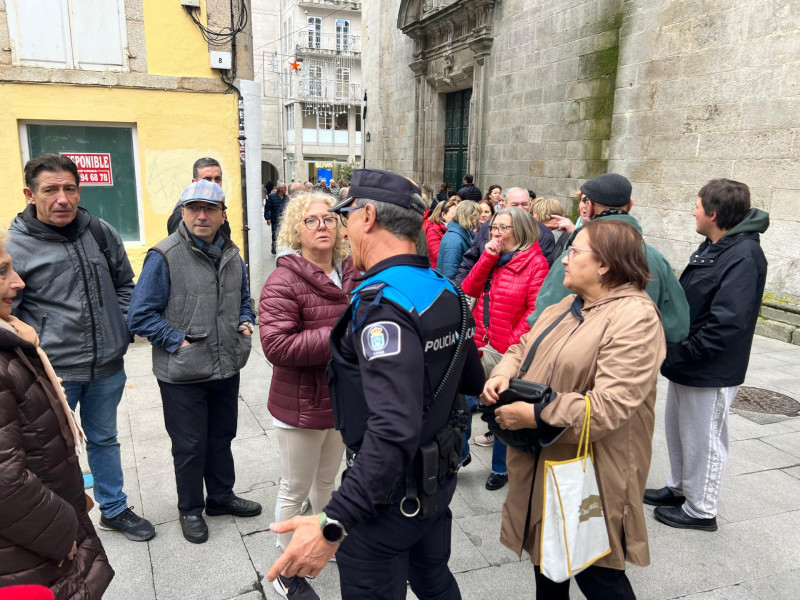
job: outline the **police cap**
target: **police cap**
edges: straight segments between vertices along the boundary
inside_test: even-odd
[[[374,169],[362,169],[353,171],[348,197],[328,210],[337,213],[343,208],[351,204],[357,198],[361,198],[394,204],[423,214],[422,208],[412,202],[413,193],[421,196],[421,190],[414,182],[407,178],[392,172]]]

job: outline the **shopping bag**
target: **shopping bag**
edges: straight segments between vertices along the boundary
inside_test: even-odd
[[[586,396],[586,410],[576,459],[564,461],[545,461],[544,503],[541,530],[541,547],[540,566],[542,574],[554,582],[563,582],[586,568],[599,559],[611,552],[594,466],[592,449],[589,443],[589,434],[591,407],[590,399]]]

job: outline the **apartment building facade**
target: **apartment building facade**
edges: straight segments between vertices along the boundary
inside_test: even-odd
[[[298,180],[315,182],[340,178],[342,165],[361,163],[362,147],[361,107],[364,93],[361,83],[361,2],[354,0],[255,0],[253,4],[257,18],[254,35],[256,74],[264,90],[262,124],[262,179],[272,182]]]

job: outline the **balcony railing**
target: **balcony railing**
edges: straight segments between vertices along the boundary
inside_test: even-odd
[[[339,53],[346,53],[359,54],[361,51],[361,35],[356,35],[333,33],[321,33],[311,30],[304,30],[297,33],[297,53],[321,54],[328,55]]]
[[[361,84],[349,84],[339,81],[327,79],[313,79],[310,78],[301,80],[298,91],[298,97],[311,102],[316,101],[347,103],[355,103],[360,102],[362,97]]]
[[[303,128],[302,135],[304,145],[324,145],[345,146],[349,146],[349,132],[345,130]]]

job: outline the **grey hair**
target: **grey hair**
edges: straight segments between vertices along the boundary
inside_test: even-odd
[[[510,196],[518,193],[523,196],[523,193],[525,197],[524,199],[532,203],[528,192],[526,189],[519,187],[514,187],[509,189],[505,193],[506,201],[507,203],[511,201]]]
[[[516,244],[513,250],[525,250],[531,247],[534,243],[538,241],[539,233],[539,228],[531,214],[523,209],[518,207],[498,209],[492,219],[492,225],[500,215],[510,215],[513,234]]]
[[[208,157],[198,159],[193,166],[193,179],[198,179],[199,170],[208,167],[219,167],[221,171],[221,165],[216,159]]]
[[[277,189],[282,187],[286,187],[286,184],[283,182],[279,181],[275,186],[276,191]]]
[[[426,209],[426,205],[419,194],[413,193],[412,198],[412,209],[407,209],[391,203],[364,198],[355,198],[355,204],[361,208],[371,203],[376,209],[376,217],[381,226],[395,236],[416,242],[422,228],[423,216]]]

